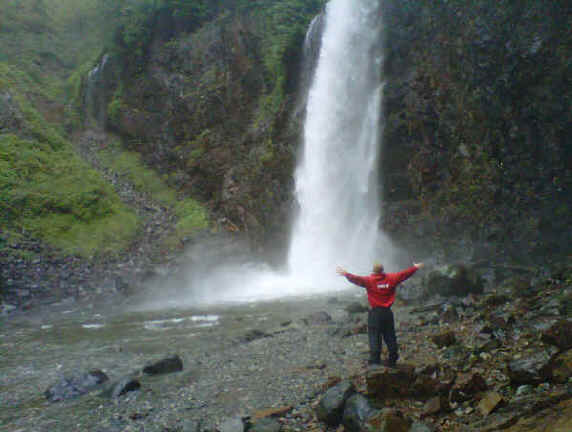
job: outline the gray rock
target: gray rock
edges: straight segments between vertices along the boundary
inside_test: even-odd
[[[143,368],[143,373],[149,375],[159,375],[182,371],[183,369],[183,364],[181,359],[178,355],[174,355],[174,356],[166,358],[154,363],[148,365]]]
[[[355,392],[355,388],[352,382],[348,380],[339,383],[335,386],[328,389],[321,399],[316,409],[316,413],[319,420],[331,426],[337,426],[341,422],[344,409],[344,405],[348,398]]]
[[[376,413],[376,409],[372,408],[367,398],[358,393],[349,397],[345,404],[342,422],[347,431],[352,432],[360,432],[365,426],[369,418],[371,418]]]
[[[107,375],[100,370],[93,370],[89,372],[79,375],[64,378],[57,383],[49,387],[44,393],[46,398],[51,402],[56,402],[74,398],[87,393],[97,388],[104,382],[108,381]]]
[[[551,355],[544,350],[540,350],[535,352],[526,354],[523,358],[512,360],[508,362],[508,374],[513,384],[538,384],[545,381],[549,374],[550,363]]]
[[[461,264],[447,265],[437,268],[429,273],[424,280],[425,289],[427,296],[439,295],[447,297],[452,296],[462,297],[471,294],[479,294],[483,292],[484,288],[484,282],[478,273]]]

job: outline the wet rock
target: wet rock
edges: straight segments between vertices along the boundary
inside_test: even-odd
[[[452,265],[447,265],[437,268],[429,273],[424,280],[425,288],[428,296],[439,295],[447,297],[452,296],[462,297],[471,294],[479,294],[483,292],[484,288],[484,282],[478,273],[461,264],[456,264]]]
[[[130,392],[134,391],[139,390],[141,386],[140,382],[136,379],[132,377],[128,376],[121,379],[108,385],[106,389],[102,392],[102,396],[111,398],[116,399]]]
[[[97,388],[109,379],[105,373],[100,370],[92,370],[90,372],[75,376],[63,378],[62,380],[48,388],[44,393],[46,398],[51,402],[57,402],[77,397],[87,393]]]
[[[156,362],[148,365],[143,368],[142,373],[149,375],[159,375],[172,373],[182,371],[183,369],[183,364],[181,359],[178,355],[174,355],[174,356],[163,359]]]
[[[463,402],[469,400],[477,393],[487,389],[487,385],[485,379],[478,373],[470,373],[466,374],[459,374],[451,390],[450,399],[454,402]]]
[[[309,315],[305,318],[304,317],[303,322],[307,325],[321,325],[329,323],[332,319],[330,315],[327,312],[323,311],[319,311],[321,312],[316,312]]]
[[[441,348],[443,347],[450,346],[456,343],[456,338],[454,332],[450,331],[436,335],[431,336],[431,339],[435,345],[436,345]]]
[[[564,383],[568,382],[569,378],[572,377],[572,349],[558,355],[551,361],[550,370],[550,374],[553,382],[564,384]]]
[[[400,411],[393,409],[384,409],[371,417],[367,422],[367,430],[373,430],[377,432],[408,432],[410,429],[410,423],[403,415]]]
[[[271,337],[271,335],[267,333],[257,329],[253,329],[248,331],[245,335],[239,338],[239,341],[243,343],[248,343],[258,339],[269,337]]]
[[[350,432],[359,432],[363,430],[367,421],[374,415],[376,411],[370,404],[366,397],[358,393],[356,393],[348,398],[345,405],[343,415],[342,422],[346,430]]]
[[[341,423],[345,403],[350,396],[355,392],[355,388],[352,382],[347,380],[341,382],[335,386],[330,388],[322,397],[316,409],[316,413],[319,420],[331,426],[335,426]]]
[[[412,385],[415,380],[415,372],[412,366],[404,364],[400,364],[395,368],[381,367],[370,370],[366,376],[367,393],[379,399],[387,399],[411,396],[413,387]]]
[[[488,416],[497,406],[503,399],[502,395],[496,392],[487,392],[480,401],[478,405],[479,410],[483,416]]]
[[[550,365],[550,360],[551,356],[546,351],[540,350],[534,352],[528,353],[522,358],[510,360],[508,363],[508,374],[512,383],[515,384],[537,384],[546,380],[549,375]]]
[[[553,345],[564,351],[572,348],[572,321],[565,320],[561,320],[556,323],[542,334],[541,340],[545,343]]]

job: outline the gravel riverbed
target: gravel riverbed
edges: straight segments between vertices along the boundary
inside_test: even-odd
[[[350,316],[343,308],[361,298],[354,290],[336,297],[326,296],[200,309],[149,311],[135,311],[128,306],[103,309],[87,304],[65,302],[3,319],[0,334],[2,358],[0,369],[0,429],[10,431],[151,431],[212,429],[228,418],[253,416],[265,409],[285,409],[283,421],[301,430],[310,419],[308,405],[332,377],[349,377],[364,367],[368,348],[365,333],[340,338],[339,331],[365,320],[362,314]],[[183,361],[183,371],[157,377],[140,376],[141,389],[116,399],[103,398],[98,391],[69,401],[49,403],[43,391],[63,377],[100,368],[113,381],[141,369],[144,365],[177,353]]]

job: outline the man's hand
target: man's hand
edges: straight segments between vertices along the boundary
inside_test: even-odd
[[[339,265],[336,269],[336,271],[339,275],[344,276],[347,274],[347,271],[341,267]]]
[[[424,263],[415,263],[412,265],[418,269],[420,269],[424,267]]]

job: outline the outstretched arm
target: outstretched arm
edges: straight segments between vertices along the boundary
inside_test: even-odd
[[[425,264],[421,263],[414,263],[413,266],[400,272],[393,274],[394,282],[395,284],[400,283],[407,279],[411,276],[419,269],[423,268]]]
[[[336,268],[336,272],[340,275],[346,277],[347,280],[356,285],[366,288],[367,286],[366,278],[360,276],[354,275],[348,272],[344,269],[339,266]]]

